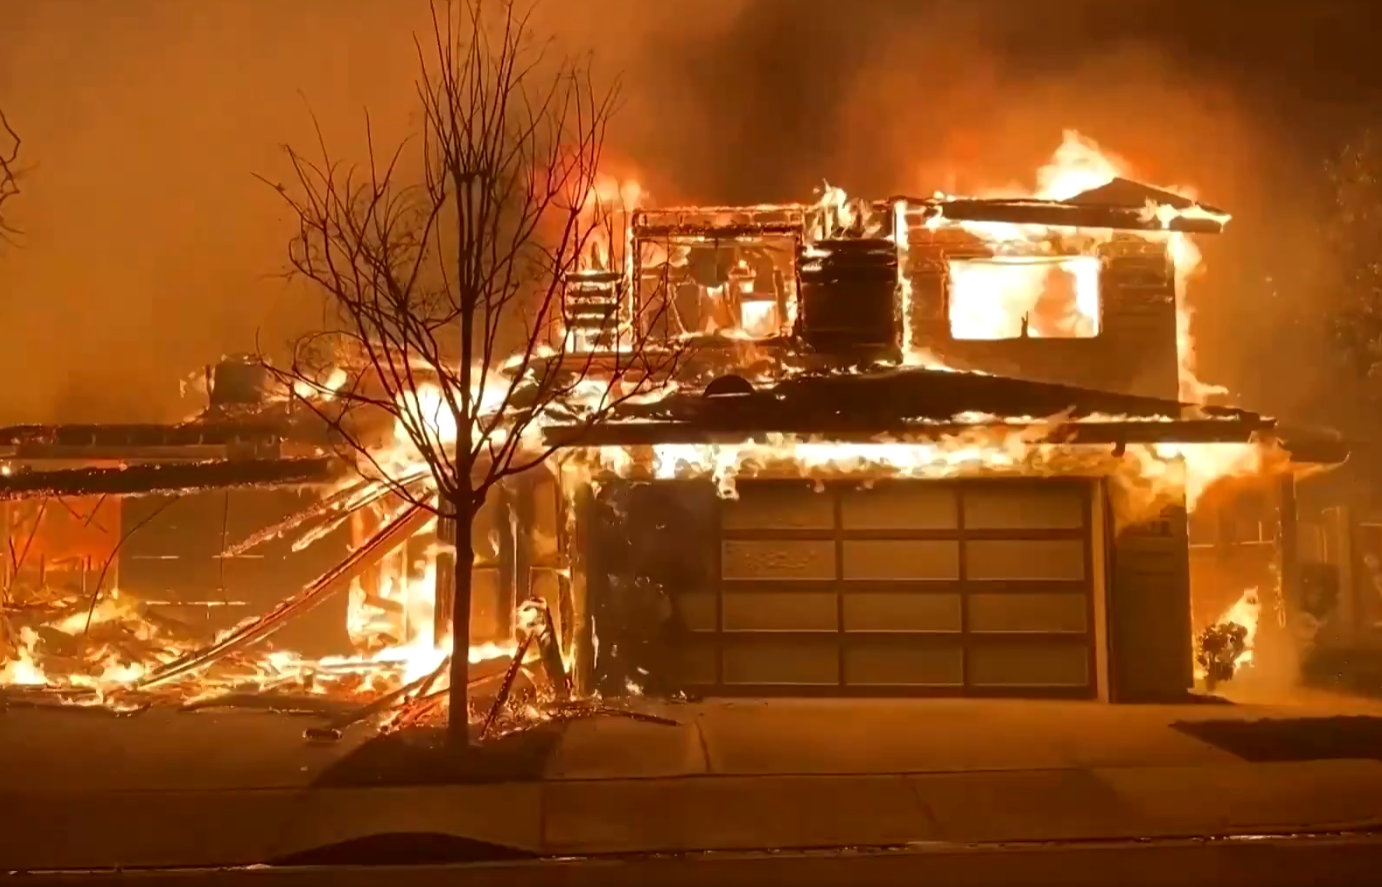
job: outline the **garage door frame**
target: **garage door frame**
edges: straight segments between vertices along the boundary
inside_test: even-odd
[[[1081,478],[928,480],[889,480],[876,483],[947,485],[954,489],[957,514],[953,530],[846,530],[842,515],[844,498],[840,492],[861,486],[859,479],[824,482],[813,495],[829,496],[835,519],[830,530],[734,529],[724,527],[724,504],[719,510],[712,568],[715,630],[688,633],[688,640],[713,647],[714,681],[689,682],[688,690],[703,695],[875,696],[1096,698],[1100,685],[1098,646],[1103,640],[1096,624],[1098,585],[1095,554],[1096,530],[1094,479]],[[836,607],[834,631],[724,630],[726,587],[756,590],[754,582],[724,578],[721,557],[726,540],[832,540],[835,554],[833,580],[771,580],[774,591],[832,592]],[[1078,529],[971,529],[965,525],[965,493],[978,484],[1009,488],[1030,484],[1079,490],[1083,525]],[[846,540],[957,540],[959,548],[958,579],[942,581],[926,580],[924,591],[913,581],[845,579],[843,554]],[[1082,580],[978,580],[969,578],[965,553],[970,541],[1075,539],[1083,540]],[[1083,632],[981,632],[971,629],[971,596],[987,592],[1021,593],[1051,591],[1070,592],[1077,587],[1085,595]],[[1071,645],[1082,641],[1089,655],[1084,685],[984,685],[975,683],[971,665],[976,647]],[[725,650],[736,645],[764,641],[785,644],[822,644],[832,637],[839,657],[835,679],[832,683],[734,683],[725,681]],[[875,586],[892,594],[957,594],[959,599],[959,631],[847,631],[844,609],[848,589],[859,591]],[[963,668],[959,684],[847,684],[846,656],[861,645],[882,647],[891,642],[951,649],[960,644]],[[803,485],[801,480],[753,479],[739,482],[743,485]]]

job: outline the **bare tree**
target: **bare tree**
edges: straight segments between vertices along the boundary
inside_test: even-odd
[[[5,205],[20,192],[19,184],[20,172],[18,165],[22,140],[4,113],[0,108],[0,239],[7,239],[18,232],[9,221],[5,211]]]
[[[1332,206],[1324,219],[1322,237],[1327,249],[1333,296],[1327,316],[1336,348],[1331,350],[1344,363],[1340,391],[1352,388],[1349,397],[1359,396],[1373,407],[1382,399],[1382,134],[1369,130],[1359,133],[1326,165]],[[1349,425],[1373,414],[1373,409],[1356,411]]]
[[[668,385],[680,352],[648,336],[659,325],[632,305],[629,273],[620,274],[617,347],[592,349],[561,328],[567,278],[593,267],[622,272],[619,246],[627,214],[600,194],[599,164],[618,89],[597,90],[589,58],[555,58],[552,43],[535,40],[530,15],[510,0],[459,0],[432,6],[431,35],[415,39],[420,73],[416,90],[423,111],[422,133],[382,158],[370,138],[368,164],[351,167],[332,160],[318,131],[319,161],[286,148],[297,181],[279,187],[300,226],[289,252],[293,270],[315,284],[336,310],[335,326],[298,341],[292,368],[276,371],[295,386],[320,386],[329,367],[353,367],[327,407],[312,401],[364,474],[382,479],[400,498],[454,521],[456,546],[455,586],[451,601],[450,730],[453,739],[467,738],[467,674],[471,602],[472,524],[489,491],[504,479],[538,466],[554,454],[536,432],[555,413],[579,429],[599,423],[620,403]],[[362,412],[380,414],[401,430],[431,479],[420,486],[399,474],[352,416]]]

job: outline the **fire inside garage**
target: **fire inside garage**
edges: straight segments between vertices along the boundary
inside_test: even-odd
[[[852,200],[834,188],[810,205],[625,209],[565,283],[561,321],[535,375],[491,375],[501,394],[475,393],[493,438],[541,454],[533,468],[490,488],[465,547],[437,502],[438,474],[417,449],[418,432],[454,442],[439,383],[421,377],[409,393],[411,423],[352,416],[353,456],[322,416],[370,371],[354,354],[301,387],[253,360],[227,361],[206,373],[210,406],[179,426],[20,427],[0,430],[7,546],[3,676],[7,698],[31,704],[173,705],[353,703],[337,726],[384,715],[394,727],[444,715],[447,680],[465,676],[483,729],[567,714],[643,693],[1057,696],[1113,701],[1177,698],[1195,684],[1196,656],[1217,681],[1251,659],[1257,610],[1233,609],[1244,596],[1283,600],[1300,573],[1296,549],[1284,542],[1261,549],[1277,588],[1192,590],[1187,518],[1240,479],[1271,488],[1278,541],[1296,538],[1295,476],[1347,458],[1340,444],[1252,413],[1203,403],[1214,389],[1196,378],[1184,292],[1199,259],[1189,236],[1220,233],[1229,215],[1184,196],[1134,183],[1072,133],[1033,196]],[[452,576],[471,562],[468,669],[450,669]],[[639,380],[642,391],[592,415],[628,377],[621,357],[636,339],[671,357]],[[563,372],[579,381],[505,432],[526,384]]]

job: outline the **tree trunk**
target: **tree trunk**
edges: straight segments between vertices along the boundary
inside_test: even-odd
[[[452,506],[455,517],[455,543],[454,586],[451,598],[451,613],[452,647],[449,673],[450,677],[448,735],[451,745],[458,747],[469,747],[469,726],[468,671],[471,628],[472,584],[474,557],[472,542],[472,527],[476,511],[468,495],[463,495]]]

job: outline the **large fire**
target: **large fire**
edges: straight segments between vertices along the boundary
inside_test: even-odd
[[[950,437],[850,444],[782,437],[736,444],[662,445],[645,452],[619,446],[591,449],[577,474],[586,482],[598,471],[666,478],[691,475],[713,478],[724,496],[733,496],[735,477],[752,474],[935,478],[994,475],[1060,474],[1111,478],[1120,498],[1118,512],[1125,521],[1148,517],[1183,498],[1192,510],[1206,487],[1220,477],[1258,473],[1275,464],[1271,448],[1255,444],[1141,445],[1119,449],[1048,444],[1028,426],[1017,432],[1002,417],[967,417],[974,431]],[[434,609],[439,558],[448,548],[437,540],[434,518],[415,531],[426,543],[420,551],[410,545],[382,560],[370,587],[357,578],[350,583],[347,626],[356,654],[312,661],[288,651],[241,650],[214,669],[193,669],[167,686],[183,699],[245,688],[377,696],[435,672],[452,647]],[[1092,253],[1042,255],[1039,248],[1054,232],[1042,227],[956,222],[937,217],[934,226],[957,225],[998,247],[993,261],[957,261],[950,267],[956,336],[972,338],[1090,336],[1099,333],[1098,260]],[[123,693],[135,699],[146,678],[205,644],[153,622],[135,600],[111,590],[89,614],[83,600],[53,601],[55,617],[38,628],[26,627],[0,639],[7,660],[0,667],[0,684],[72,691],[71,702],[119,704]],[[423,384],[403,399],[393,440],[372,455],[366,476],[325,511],[326,519],[303,531],[296,548],[310,544],[354,513],[370,513],[378,523],[399,520],[405,510],[391,490],[406,489],[414,500],[436,495],[420,442],[455,446],[460,430],[453,399],[435,385]],[[1127,171],[1125,165],[1069,132],[1051,164],[1039,170],[1031,196],[1060,200],[1105,184]],[[1199,266],[1200,256],[1187,237],[1167,231],[1142,235],[1167,240],[1176,263],[1182,395],[1198,401],[1215,389],[1196,379],[1184,283]],[[470,396],[482,418],[472,425],[471,444],[508,433],[504,414],[517,363],[486,374]],[[620,237],[604,232],[591,235],[577,267],[607,272],[626,266],[631,256],[618,257]],[[738,319],[743,328],[723,333],[758,338],[781,329],[784,319],[750,299]],[[628,208],[646,199],[638,184],[601,178],[592,197]],[[597,407],[610,397],[609,386],[592,379],[565,407],[565,419]],[[878,225],[837,190],[830,188],[824,199],[842,224]],[[515,643],[471,646],[472,664],[515,654]],[[1042,298],[1063,286],[1068,292],[1060,311],[1047,310]],[[909,342],[906,286],[901,284],[903,339]],[[343,383],[335,373],[319,395],[329,398]],[[934,363],[927,354],[907,352],[908,364]],[[549,418],[527,424],[527,434],[536,433]],[[1096,242],[1108,232],[1079,232]],[[573,460],[557,474],[568,481]],[[796,308],[788,301],[787,322]]]
[[[974,339],[1012,338],[1022,329],[1032,336],[1093,336],[1099,330],[1098,264],[1092,250],[1112,238],[1113,232],[1088,229],[1061,232],[1045,226],[948,220],[942,214],[929,222],[934,229],[959,228],[994,246],[996,257],[992,262],[953,261],[950,266],[952,331],[957,338]],[[1025,197],[1062,201],[1109,184],[1117,178],[1136,178],[1128,164],[1075,131],[1067,131],[1051,162],[1037,171],[1035,188],[1007,188],[978,195],[985,197]],[[1181,400],[1203,403],[1210,395],[1225,393],[1225,388],[1200,381],[1196,373],[1195,347],[1190,325],[1193,314],[1188,298],[1188,282],[1202,270],[1202,255],[1189,236],[1169,230],[1142,233],[1146,239],[1165,242],[1174,266]],[[1149,205],[1145,212],[1164,226],[1177,215],[1210,215],[1194,203],[1190,209],[1180,211],[1164,205]],[[1066,236],[1066,246],[1090,260],[1082,265],[1072,255],[1052,256],[1049,252],[1053,234]],[[1159,188],[1192,201],[1198,200],[1193,188],[1176,186]],[[1054,317],[1045,303],[1061,306]]]

